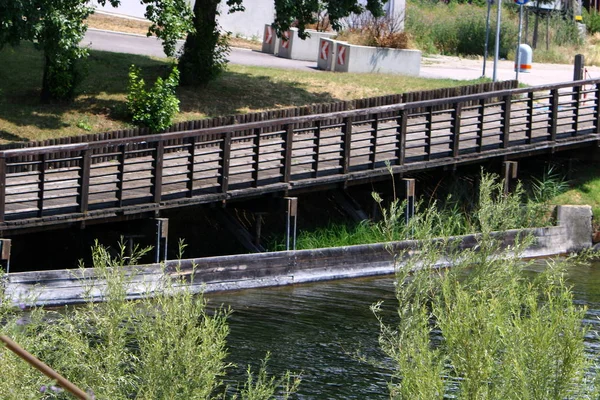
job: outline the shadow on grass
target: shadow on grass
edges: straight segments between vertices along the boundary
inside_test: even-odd
[[[3,140],[13,142],[28,142],[29,140],[28,138],[24,138],[14,134],[8,132],[4,130],[0,130],[0,140]]]
[[[56,131],[56,135],[72,134],[74,124],[79,120],[91,116],[124,124],[129,122],[125,104],[127,89],[129,67],[133,64],[141,68],[142,76],[149,87],[158,76],[166,77],[172,68],[168,61],[139,55],[94,51],[90,51],[90,57],[80,65],[85,77],[78,88],[78,96],[74,102],[57,104],[41,104],[39,98],[43,65],[41,53],[26,42],[16,49],[4,49],[0,53],[4,65],[0,72],[0,127],[4,133],[18,140],[33,134],[25,133],[27,128],[49,131]],[[228,71],[205,87],[183,88],[178,89],[181,112],[211,117],[229,115],[257,110],[299,106],[313,103],[330,102],[336,100],[328,93],[310,93],[304,85],[291,81],[277,82],[270,76]],[[2,120],[9,122],[12,126],[23,127],[21,131],[10,132]]]

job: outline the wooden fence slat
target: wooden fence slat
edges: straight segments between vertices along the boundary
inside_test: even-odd
[[[559,94],[558,89],[551,89],[550,105],[551,119],[549,127],[549,133],[551,141],[555,141],[557,132],[557,125],[559,101]]]
[[[7,166],[6,159],[4,155],[0,155],[0,223],[5,221],[5,214],[6,210],[5,206],[6,196],[6,186]]]
[[[504,97],[502,105],[502,122],[501,147],[504,148],[508,148],[510,141],[510,127],[511,123],[510,120],[511,116],[512,96],[508,95]]]
[[[460,153],[460,137],[461,125],[462,107],[462,103],[458,102],[460,103],[455,104],[454,110],[452,112],[452,120],[453,120],[451,129],[452,135],[452,157],[458,157]]]
[[[164,141],[161,140],[156,143],[156,146],[154,152],[155,153],[152,167],[153,171],[152,194],[154,203],[160,203],[162,196],[162,186],[164,154]]]
[[[81,165],[78,191],[79,199],[78,203],[79,205],[79,211],[82,213],[86,213],[88,210],[89,194],[90,184],[91,152],[88,148],[81,153],[80,161]]]
[[[293,147],[294,133],[294,129],[292,124],[288,124],[285,128],[283,133],[284,143],[283,163],[282,174],[282,178],[283,182],[290,182],[291,178],[292,157]]]
[[[227,193],[228,189],[229,179],[230,155],[231,151],[231,143],[232,133],[228,131],[223,137],[220,143],[221,147],[221,159],[220,166],[221,172],[219,176],[218,182],[220,186],[221,193]]]

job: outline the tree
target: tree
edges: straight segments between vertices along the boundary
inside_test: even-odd
[[[87,29],[84,20],[95,11],[85,0],[0,0],[0,50],[5,44],[17,45],[22,41],[31,41],[44,55],[44,66],[41,96],[43,102],[71,100],[74,96],[76,87],[82,77],[76,67],[77,60],[87,57],[88,49],[79,47]],[[191,28],[191,10],[185,0],[139,0],[146,5],[146,17],[153,22],[148,34],[154,34],[163,40],[163,46],[167,55],[174,56],[176,40],[183,38]],[[120,0],[97,0],[100,5],[111,4],[114,8],[120,4]]]
[[[218,7],[222,0],[196,0],[194,8],[194,23],[195,32],[188,35],[180,62],[181,80],[182,84],[187,85],[205,84],[219,74],[225,68],[228,49],[226,42],[218,30],[217,18],[219,14]],[[309,36],[305,30],[307,25],[317,22],[317,13],[325,9],[332,26],[336,30],[341,28],[340,20],[354,13],[359,14],[367,10],[377,17],[384,14],[383,6],[388,0],[367,0],[366,5],[361,4],[358,0],[275,0],[276,17],[273,25],[279,38],[294,22],[299,30],[299,36],[304,39]],[[244,11],[242,0],[229,0],[225,3],[229,8],[229,12]]]

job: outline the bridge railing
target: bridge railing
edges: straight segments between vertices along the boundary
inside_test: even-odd
[[[214,202],[238,196],[251,196],[293,188],[384,174],[386,162],[399,169],[434,161],[455,162],[463,157],[484,156],[515,147],[542,145],[578,136],[600,133],[599,116],[600,80],[589,80],[407,103],[178,132],[75,144],[0,151],[0,222],[50,217],[77,219],[93,218],[107,212],[138,212],[189,202]]]

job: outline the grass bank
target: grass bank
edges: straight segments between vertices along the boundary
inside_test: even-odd
[[[136,55],[93,51],[83,66],[86,73],[75,101],[69,104],[39,104],[42,75],[42,55],[29,44],[25,43],[17,48],[8,47],[0,51],[3,67],[0,71],[0,142],[39,140],[126,128],[130,127],[125,105],[128,69],[131,63],[141,67],[147,82],[154,81],[157,76],[166,74],[170,65],[168,60]],[[464,81],[427,79],[396,75],[366,74],[337,74],[330,72],[318,72],[230,65],[227,72],[204,88],[180,88],[177,93],[181,103],[181,111],[175,122],[272,109],[301,106],[309,104],[352,99],[412,91],[464,85],[474,82]]]

